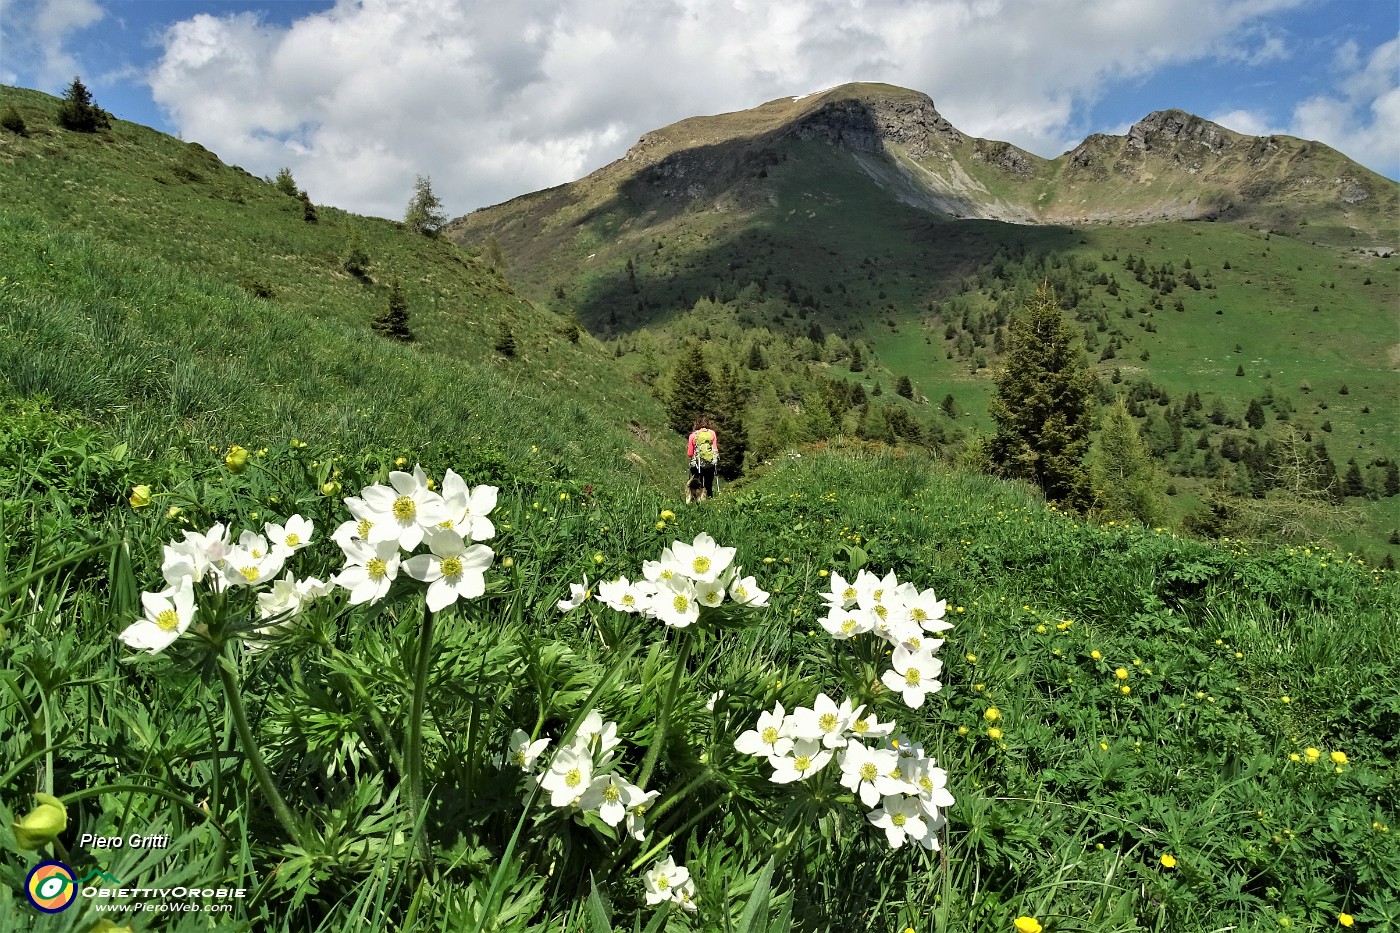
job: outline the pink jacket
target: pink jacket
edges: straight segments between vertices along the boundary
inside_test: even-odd
[[[693,459],[696,455],[696,451],[697,445],[696,440],[697,434],[701,431],[707,431],[711,434],[713,446],[717,457],[720,451],[716,434],[712,429],[702,428],[694,431],[689,435],[687,457]]]

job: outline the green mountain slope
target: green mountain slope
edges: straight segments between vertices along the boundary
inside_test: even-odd
[[[928,433],[948,438],[965,428],[988,429],[985,411],[1009,317],[1039,281],[1050,280],[1078,325],[1107,393],[1130,393],[1162,403],[1151,411],[1136,408],[1140,431],[1164,433],[1172,407],[1175,437],[1154,446],[1178,490],[1177,517],[1198,509],[1214,489],[1262,495],[1269,442],[1323,444],[1339,482],[1354,459],[1367,495],[1350,497],[1368,515],[1366,532],[1348,543],[1379,545],[1400,522],[1400,498],[1382,496],[1387,472],[1400,451],[1397,363],[1397,260],[1388,253],[1396,238],[1400,187],[1321,144],[1283,137],[1246,137],[1176,110],[1150,114],[1122,137],[1095,136],[1054,161],[964,134],[943,119],[923,94],[882,85],[850,85],[799,99],[781,99],[741,113],[694,118],[645,135],[625,157],[578,181],[475,212],[449,224],[448,235],[462,243],[499,242],[527,294],[614,340],[623,365],[644,376],[654,369],[648,358],[684,336],[708,337],[713,360],[743,360],[753,349],[782,358],[789,384],[777,387],[777,404],[808,410],[815,390],[800,384],[803,369],[859,385],[864,394],[906,376],[914,389],[910,409]],[[1245,425],[1251,401],[1265,409],[1264,427]],[[851,374],[851,346],[865,350],[869,365]],[[771,424],[774,407],[753,403],[750,417]],[[1179,409],[1192,392],[1203,402],[1199,418]],[[760,398],[771,375],[753,374],[752,397]]]
[[[567,320],[531,304],[470,250],[406,232],[399,224],[315,206],[313,222],[300,199],[219,160],[203,148],[124,121],[96,134],[71,133],[55,126],[56,100],[37,92],[0,88],[0,107],[16,106],[29,134],[0,133],[0,250],[7,257],[0,281],[0,373],[12,394],[45,394],[57,403],[161,433],[171,428],[219,445],[279,436],[338,438],[343,446],[421,444],[425,437],[510,462],[546,464],[592,477],[632,475],[678,458],[660,439],[661,411],[648,394],[606,379],[612,360]],[[403,344],[377,335],[369,323],[387,309],[390,282],[400,281],[415,341]],[[346,259],[357,249],[368,259],[362,275],[347,271]],[[511,358],[496,349],[507,330],[516,344]]]

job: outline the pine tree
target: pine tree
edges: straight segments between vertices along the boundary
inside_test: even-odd
[[[696,419],[712,410],[714,402],[714,380],[705,364],[702,346],[698,341],[692,341],[687,351],[681,355],[672,373],[666,404],[668,422],[672,429],[685,436],[690,432]]]
[[[1093,380],[1079,352],[1071,345],[1072,330],[1066,325],[1052,289],[1043,283],[1010,325],[1005,371],[997,381],[997,392],[989,407],[998,429],[989,446],[990,460],[1002,475],[1034,481],[1049,499],[1081,510],[1091,503],[1091,483],[1084,463],[1092,420]]]
[[[901,375],[896,382],[895,389],[897,394],[907,399],[912,399],[914,392],[911,380],[907,375]]]
[[[709,409],[720,446],[721,456],[718,471],[724,479],[733,479],[740,475],[748,444],[744,415],[747,403],[748,390],[735,366],[723,364],[714,385],[713,399]]]
[[[409,316],[407,302],[399,283],[396,278],[390,284],[386,311],[371,322],[372,328],[387,337],[405,342],[413,341],[414,336],[408,326]]]
[[[278,172],[274,180],[274,184],[277,189],[290,197],[298,197],[300,192],[290,168],[283,166]]]
[[[1393,459],[1387,464],[1383,490],[1383,494],[1387,497],[1393,497],[1400,494],[1400,468]]]
[[[435,236],[447,220],[441,200],[434,194],[428,177],[420,175],[416,179],[414,193],[406,211],[404,223],[412,232],[427,236]]]
[[[96,105],[88,90],[76,75],[65,93],[65,97],[58,110],[58,121],[60,125],[69,130],[92,133],[99,129],[110,128],[110,114]]]
[[[1092,470],[1095,492],[1103,512],[1111,517],[1119,519],[1134,519],[1148,526],[1163,524],[1167,513],[1162,491],[1162,478],[1122,399],[1108,409],[1098,441],[1098,452]]]
[[[1246,423],[1253,429],[1258,429],[1262,428],[1265,422],[1265,415],[1262,406],[1258,400],[1251,400],[1248,407],[1245,418]]]

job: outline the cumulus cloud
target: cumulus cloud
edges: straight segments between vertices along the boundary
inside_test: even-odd
[[[1281,122],[1257,111],[1237,110],[1211,117],[1214,121],[1236,131],[1253,135],[1289,135],[1322,141],[1361,163],[1393,176],[1400,167],[1400,37],[1382,44],[1364,56],[1353,40],[1338,47],[1335,57],[1337,76],[1333,92],[1313,96],[1297,104],[1288,119]]]
[[[8,61],[0,76],[4,83],[13,83],[19,78],[15,68],[34,75],[43,87],[54,87],[67,84],[80,69],[78,61],[69,48],[70,41],[76,34],[100,21],[105,14],[97,0],[4,0],[0,6],[0,44]]]
[[[453,214],[578,177],[620,156],[640,134],[691,115],[730,111],[852,80],[881,81],[927,91],[948,119],[968,133],[1012,142],[1043,155],[1056,156],[1083,137],[1082,114],[1114,82],[1139,80],[1164,67],[1198,60],[1270,61],[1288,53],[1283,41],[1261,30],[1263,19],[1304,0],[805,0],[525,0],[509,4],[464,4],[450,0],[339,0],[333,7],[278,26],[249,13],[193,16],[168,28],[149,80],[155,98],[182,134],[263,175],[286,165],[319,202],[394,218],[403,214],[416,174],[427,174]]]

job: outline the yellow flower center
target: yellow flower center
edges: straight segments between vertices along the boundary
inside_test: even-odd
[[[527,765],[525,749],[523,747],[515,752],[513,759],[514,763],[519,767],[523,768]]]
[[[443,575],[447,577],[453,577],[460,576],[463,570],[462,563],[460,559],[454,556],[449,556],[442,559],[440,563],[440,568]]]
[[[779,738],[781,733],[775,728],[771,726],[763,728],[761,735],[762,741],[766,744],[773,745]]]
[[[581,783],[582,775],[578,768],[568,770],[565,776],[565,782],[568,787],[572,788],[577,786]]]
[[[907,818],[905,814],[901,813],[894,813],[891,818],[893,825],[900,827],[905,825]]]
[[[850,634],[856,629],[856,621],[848,618],[841,623],[841,631],[846,634]]]
[[[701,555],[694,558],[692,564],[693,571],[698,574],[704,574],[708,572],[711,566],[711,561],[709,557]]]
[[[823,732],[830,732],[835,730],[839,724],[839,718],[834,714],[831,713],[821,714],[818,721],[819,727]]]
[[[260,575],[259,569],[256,565],[244,567],[239,569],[239,573],[243,576],[248,583],[252,583],[257,580]]]
[[[377,581],[383,579],[387,574],[387,563],[382,559],[376,557],[370,559],[366,564],[366,571],[371,579]]]
[[[748,594],[746,588],[741,585],[735,585],[735,595],[737,600],[741,602],[748,600]]]
[[[919,669],[910,667],[906,672],[905,677],[907,686],[917,686],[921,681],[921,675]]]
[[[886,620],[888,612],[887,607],[881,604],[877,604],[874,608],[874,610],[877,615],[882,621]]]
[[[673,608],[678,613],[684,613],[688,611],[689,607],[689,598],[682,594],[676,594],[673,598]]]
[[[161,629],[166,632],[177,630],[179,623],[178,613],[173,609],[165,609],[158,614],[155,620],[155,624]]]
[[[294,533],[288,533],[285,537],[285,543],[288,548],[295,548],[301,544],[301,540],[298,534]]]
[[[869,723],[863,719],[854,722],[851,727],[854,732],[863,735],[870,727]]]
[[[670,885],[669,878],[663,874],[657,878],[656,883],[657,888],[662,891],[669,889]]]
[[[414,519],[416,515],[417,507],[413,499],[407,496],[400,496],[394,502],[392,508],[392,512],[395,518],[401,522],[410,521]]]
[[[858,597],[858,591],[853,587],[849,586],[842,592],[842,599],[846,601],[853,600]]]
[[[797,771],[804,771],[810,768],[812,763],[811,757],[806,755],[800,755],[795,758],[794,764]]]
[[[920,608],[916,608],[910,611],[911,620],[921,623],[927,620],[928,616],[926,612]]]
[[[878,770],[873,763],[867,762],[862,764],[859,770],[859,775],[862,781],[874,781],[878,776]]]
[[[616,802],[620,796],[620,792],[615,784],[610,784],[603,790],[603,796],[606,801],[611,802]]]
[[[934,789],[934,785],[930,777],[926,775],[921,775],[918,782],[921,789],[925,792],[930,792]]]
[[[630,608],[635,606],[636,600],[634,595],[627,593],[621,599],[621,604]]]
[[[365,518],[361,518],[357,523],[356,530],[356,536],[362,539],[367,538],[369,531],[373,524],[371,521]]]

